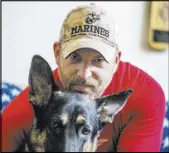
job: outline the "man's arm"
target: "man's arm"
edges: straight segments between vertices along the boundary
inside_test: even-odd
[[[163,132],[163,124],[165,113],[165,97],[163,92],[160,86],[156,84],[154,85],[148,84],[148,89],[144,89],[144,92],[140,93],[140,99],[136,99],[139,101],[135,103],[135,107],[132,108],[135,113],[132,118],[123,130],[121,134],[117,148],[118,153],[119,152],[128,152],[130,151],[135,152],[142,151],[142,152],[146,151],[150,151],[159,152],[161,147],[162,138]]]
[[[23,136],[23,132],[29,130],[32,124],[33,118],[34,118],[34,114],[32,106],[28,101],[28,95],[29,89],[27,88],[23,91],[16,97],[14,99],[3,111],[3,112],[1,116],[2,122],[2,152],[13,151],[17,148],[22,141]]]

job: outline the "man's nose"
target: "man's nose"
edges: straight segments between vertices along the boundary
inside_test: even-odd
[[[92,75],[92,71],[90,67],[86,65],[83,65],[79,67],[77,74],[79,77],[85,80],[89,77],[93,76]]]

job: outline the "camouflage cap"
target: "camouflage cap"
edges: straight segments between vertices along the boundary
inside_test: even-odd
[[[89,4],[91,5],[80,6],[70,11],[63,23],[61,30],[59,42],[61,43],[63,54],[65,58],[71,53],[78,49],[83,48],[91,48],[98,51],[99,52],[104,56],[107,61],[111,61],[112,57],[112,52],[117,50],[116,37],[117,33],[117,29],[116,24],[111,18],[106,11],[102,8],[93,4]]]

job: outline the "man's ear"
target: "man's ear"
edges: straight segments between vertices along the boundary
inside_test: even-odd
[[[97,115],[101,124],[105,124],[111,122],[112,122],[114,116],[123,108],[132,92],[132,90],[124,90],[126,91],[122,91],[116,94],[111,95],[107,96],[106,96],[99,98],[96,99],[97,111]]]
[[[121,51],[117,50],[118,54],[117,52],[116,61],[117,65],[120,61],[121,57]]]
[[[29,101],[34,104],[38,106],[43,106],[47,104],[51,96],[53,91],[58,89],[57,85],[55,83],[52,71],[50,67],[46,61],[40,56],[38,55],[34,55],[36,56],[33,56],[29,73],[29,86],[30,90],[29,95]]]
[[[57,42],[56,41],[53,45],[53,49],[56,61],[57,66],[59,64],[58,60],[59,60],[60,46],[61,45]]]

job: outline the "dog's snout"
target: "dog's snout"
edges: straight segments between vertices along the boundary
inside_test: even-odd
[[[77,140],[78,139],[73,138],[75,139],[70,138],[70,140],[66,142],[65,151],[66,152],[80,152],[80,145]]]

